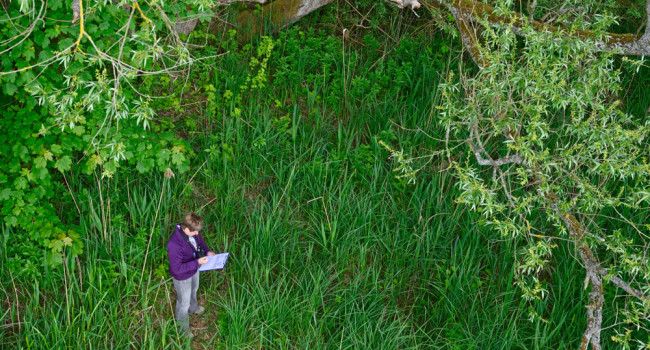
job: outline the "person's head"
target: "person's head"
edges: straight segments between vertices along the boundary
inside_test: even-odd
[[[203,227],[203,222],[202,218],[195,213],[190,211],[182,220],[181,227],[184,233],[189,236],[193,236],[199,233],[199,232]]]

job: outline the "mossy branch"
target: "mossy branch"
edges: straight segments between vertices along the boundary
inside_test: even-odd
[[[430,8],[446,8],[454,17],[461,35],[463,43],[476,63],[483,68],[487,64],[481,56],[475,33],[466,22],[478,23],[482,19],[493,25],[509,25],[517,35],[524,35],[522,29],[530,24],[535,30],[552,32],[567,31],[567,35],[571,35],[577,38],[594,41],[598,50],[605,51],[617,51],[625,55],[650,55],[650,26],[646,25],[645,33],[641,35],[633,34],[622,34],[606,33],[601,40],[596,32],[589,30],[579,30],[569,33],[566,28],[552,25],[528,18],[516,13],[500,14],[490,5],[474,0],[453,0],[449,1],[439,0],[424,0],[423,5]],[[650,24],[650,0],[646,1],[646,15]]]

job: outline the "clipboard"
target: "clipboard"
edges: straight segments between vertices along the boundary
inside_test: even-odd
[[[199,266],[199,271],[220,270],[224,268],[227,262],[229,256],[229,252],[224,252],[226,253],[217,254],[213,256],[205,256],[208,258],[208,262]]]

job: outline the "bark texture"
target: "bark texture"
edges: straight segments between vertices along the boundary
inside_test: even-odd
[[[326,5],[330,4],[334,0],[277,0],[270,2],[264,1],[262,7],[262,11],[257,13],[253,11],[243,11],[237,17],[236,22],[242,27],[247,29],[252,33],[259,33],[262,29],[269,21],[276,28],[281,29],[299,20],[308,14]]]
[[[587,326],[581,339],[580,350],[587,350],[590,343],[592,346],[592,350],[601,350],[600,338],[602,327],[602,313],[604,301],[604,293],[602,279],[600,275],[601,266],[590,247],[585,240],[586,233],[582,226],[573,214],[560,212],[556,201],[551,201],[551,207],[557,215],[561,217],[568,230],[581,259],[586,272],[585,285],[585,290],[591,283],[591,290],[588,297],[589,303],[587,306]],[[550,195],[549,198],[554,198],[554,195]]]

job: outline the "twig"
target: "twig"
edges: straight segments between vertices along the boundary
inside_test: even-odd
[[[193,179],[196,175],[202,168],[207,162],[207,158],[203,163],[197,170],[193,175],[185,186],[183,190],[179,196],[177,197],[180,198],[181,198],[188,186],[192,183]]]
[[[62,173],[67,187],[70,193],[74,203],[79,215],[81,215],[81,213],[78,205],[77,204],[75,197],[70,187],[66,177],[65,174],[65,172],[60,172]]]
[[[214,198],[205,204],[196,211],[199,212],[205,207],[213,202],[218,198],[216,197],[214,197]]]

